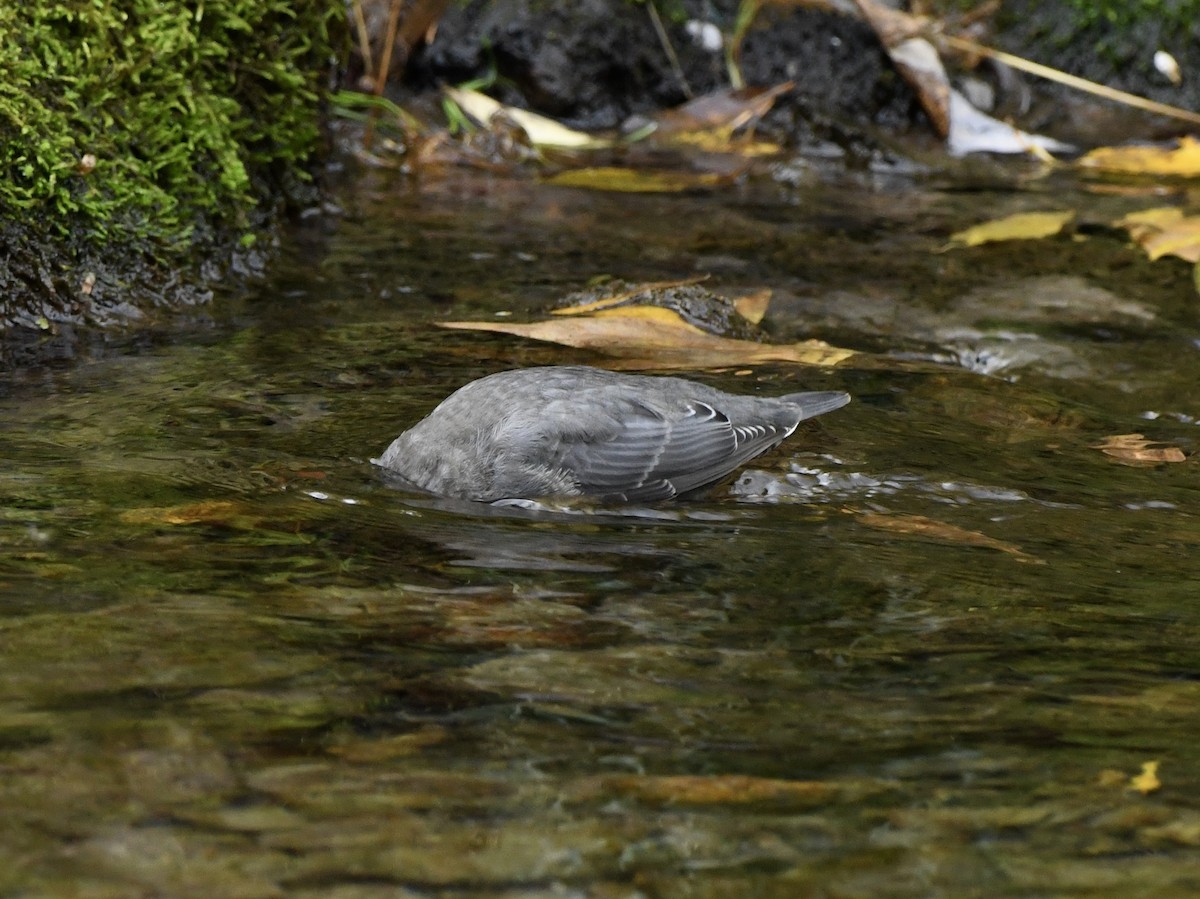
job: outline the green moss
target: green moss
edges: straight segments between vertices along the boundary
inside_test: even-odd
[[[1179,31],[1185,33],[1200,17],[1200,0],[1067,0],[1068,5],[1075,10],[1079,27],[1102,26],[1122,32],[1148,21],[1158,22],[1168,32]]]
[[[343,13],[338,0],[29,0],[0,4],[0,213],[62,237],[72,232],[100,245],[115,240],[147,240],[168,248],[184,245],[200,223],[238,228],[274,178],[295,174],[298,164],[312,153],[319,135],[319,91],[330,57],[331,27]]]

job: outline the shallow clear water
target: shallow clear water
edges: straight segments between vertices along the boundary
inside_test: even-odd
[[[131,339],[70,369],[9,373],[0,392],[0,893],[80,896],[821,896],[1186,895],[1200,883],[1197,716],[1200,711],[1200,527],[1194,514],[1200,330],[1188,271],[1167,261],[1152,265],[1097,224],[1134,205],[1061,181],[1012,187],[793,176],[706,195],[621,198],[453,171],[421,182],[368,173],[345,195],[345,216],[298,231],[275,280],[177,329]],[[767,368],[690,375],[732,390],[848,389],[856,402],[813,423],[703,502],[591,514],[507,512],[419,497],[384,484],[368,460],[453,388],[490,370],[598,358],[516,339],[435,329],[434,320],[532,314],[601,273],[647,282],[703,272],[721,289],[772,287],[775,339],[818,336],[865,353],[835,370]],[[1078,207],[1083,237],[936,253],[951,231],[1013,210]],[[1096,448],[1111,436],[1135,432],[1185,451],[1186,462],[1129,466]],[[1156,761],[1158,786],[1132,778]]]

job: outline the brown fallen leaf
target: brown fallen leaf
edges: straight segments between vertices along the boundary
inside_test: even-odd
[[[991,242],[1037,239],[1055,236],[1076,217],[1073,209],[1015,214],[979,224],[953,234],[944,250],[956,247],[972,247]]]
[[[769,111],[778,97],[795,87],[795,82],[790,81],[769,87],[752,87],[723,89],[698,97],[655,117],[656,127],[654,138],[672,136],[685,132],[710,132],[723,134],[727,141],[729,133],[760,118]]]
[[[624,361],[630,367],[665,368],[706,368],[772,362],[806,365],[834,366],[854,356],[854,351],[832,346],[822,341],[811,340],[793,344],[770,344],[722,337],[708,333],[690,324],[672,310],[647,306],[625,306],[592,314],[528,323],[461,321],[439,323],[444,328],[499,332],[601,352]]]
[[[1142,174],[1193,177],[1200,175],[1200,140],[1190,136],[1184,136],[1173,146],[1145,145],[1097,148],[1082,156],[1077,163],[1080,167],[1099,171],[1128,174]]]
[[[1141,433],[1109,436],[1102,443],[1092,446],[1120,463],[1136,467],[1146,467],[1162,463],[1177,463],[1186,461],[1186,456],[1180,448],[1158,444],[1145,438]]]
[[[870,527],[895,533],[962,545],[991,549],[1010,554],[1019,561],[1032,564],[1046,564],[1043,560],[1029,555],[1015,545],[988,536],[976,531],[972,531],[922,516],[869,512],[857,512],[858,520]]]

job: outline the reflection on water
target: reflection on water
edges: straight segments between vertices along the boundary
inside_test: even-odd
[[[611,198],[457,174],[422,191],[368,182],[329,236],[299,235],[291,263],[256,297],[228,299],[203,333],[146,342],[65,371],[14,375],[0,393],[0,689],[0,893],[78,896],[674,896],[1183,895],[1199,873],[1195,719],[1200,710],[1194,466],[1197,364],[1186,283],[1140,283],[1065,241],[1023,251],[1042,259],[929,253],[983,204],[932,191],[750,185],[738,196]],[[532,363],[595,361],[575,352],[429,328],[428,321],[534,309],[603,271],[634,279],[671,278],[708,268],[724,286],[776,286],[779,337],[819,336],[874,352],[855,368],[773,374],[765,389],[848,389],[857,401],[835,417],[813,423],[706,501],[648,509],[496,508],[447,502],[389,485],[368,460],[454,388],[488,371]],[[1020,324],[1028,352],[988,377],[960,359],[962,333],[937,330],[957,316],[982,334],[989,308],[999,328]],[[1108,437],[1135,432],[1185,451],[1183,464],[1136,464],[1097,449]],[[1073,302],[1021,301],[1018,280],[1106,300],[1090,318]],[[746,375],[692,373],[717,385],[752,390]],[[1037,199],[996,192],[996,215]],[[869,221],[854,241],[825,225]],[[1086,364],[1064,379],[1063,353]],[[1137,317],[1119,332],[1107,317]]]

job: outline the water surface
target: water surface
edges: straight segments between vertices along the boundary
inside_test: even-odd
[[[343,192],[344,214],[297,230],[272,281],[208,309],[209,317],[130,339],[71,367],[7,374],[0,391],[0,893],[35,896],[867,896],[1186,895],[1200,883],[1197,741],[1200,657],[1195,469],[1200,370],[1194,293],[1183,265],[1150,262],[1098,224],[1137,204],[1070,183],[828,177],[801,169],[708,195],[613,197],[458,171],[416,181],[368,172]],[[487,372],[523,365],[603,361],[580,351],[433,327],[437,319],[532,315],[601,274],[648,282],[702,273],[720,290],[773,288],[773,338],[820,337],[864,353],[835,370],[776,367],[685,374],[733,391],[848,390],[855,402],[814,422],[704,501],[584,514],[529,513],[438,502],[385,484],[368,460],[454,388]],[[951,231],[1010,211],[1078,207],[1080,236],[937,253]],[[1133,432],[1183,451],[1187,462],[1132,464],[1097,447]]]

